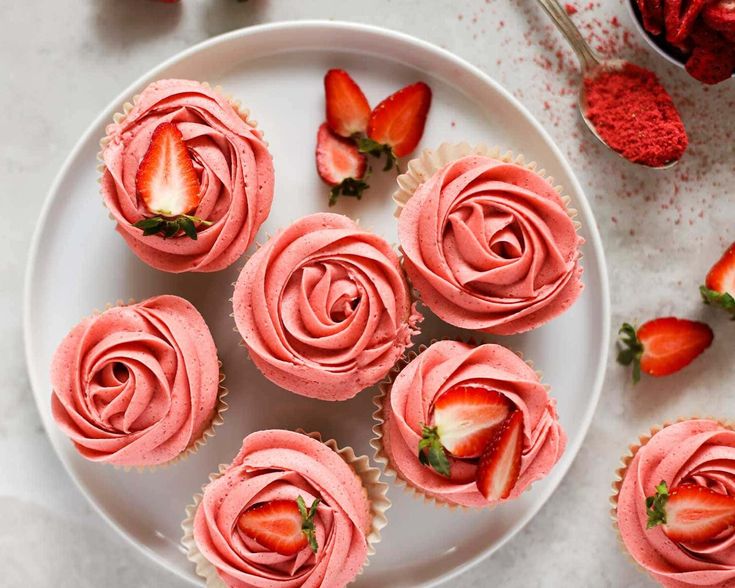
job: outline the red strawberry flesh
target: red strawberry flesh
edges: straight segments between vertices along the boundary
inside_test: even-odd
[[[198,206],[200,199],[200,185],[191,156],[181,133],[175,123],[161,123],[153,132],[149,146],[138,168],[136,178],[136,191],[150,213],[171,217],[189,213]]]
[[[307,547],[308,543],[307,537],[302,530],[302,516],[296,502],[292,500],[275,500],[253,506],[241,514],[237,522],[238,529],[246,536],[254,540],[267,549],[283,555],[292,555]]]
[[[498,429],[495,435],[488,444],[480,460],[477,471],[476,483],[479,491],[489,502],[495,502],[509,497],[519,478],[523,445],[523,412],[515,410]]]
[[[368,125],[368,137],[381,144],[390,145],[396,157],[402,157],[409,154],[415,149],[423,134],[427,116],[431,104],[432,92],[427,84],[419,82],[405,87],[383,100],[372,112]]]
[[[709,540],[716,537],[735,523],[735,497],[718,493],[708,488],[691,484],[685,484],[672,489],[665,507],[666,522],[663,528],[664,533],[673,541],[684,543],[696,543]]]
[[[729,293],[735,296],[735,243],[733,243],[718,262],[713,266],[707,275],[705,282],[706,287],[711,290],[720,293]]]
[[[664,376],[678,371],[690,363],[712,344],[713,333],[709,326],[700,322],[672,317],[664,317],[647,322],[638,329],[637,334],[639,340],[643,346],[643,353],[640,359],[641,370],[652,376]]]
[[[513,406],[507,398],[497,391],[471,384],[453,387],[441,394],[434,404],[433,422],[437,429],[442,446],[453,456],[459,458],[476,458],[481,456],[487,444],[493,436],[496,428],[507,418]]]
[[[356,82],[344,70],[332,69],[326,73],[324,80],[326,103],[326,121],[333,132],[343,137],[347,137],[366,132],[371,110],[366,97]]]

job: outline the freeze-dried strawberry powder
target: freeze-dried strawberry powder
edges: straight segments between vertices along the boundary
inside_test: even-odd
[[[631,64],[627,64],[619,70],[604,71],[584,80],[587,104],[585,113],[604,142],[627,159],[633,162],[654,167],[659,167],[680,159],[688,146],[688,137],[682,121],[672,100],[653,72]]]

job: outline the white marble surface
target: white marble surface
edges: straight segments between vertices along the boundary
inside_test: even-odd
[[[696,288],[708,266],[734,237],[735,86],[731,82],[707,91],[645,48],[635,36],[623,0],[574,0],[581,11],[574,17],[597,46],[632,57],[659,72],[672,91],[689,128],[692,145],[683,163],[673,171],[658,173],[633,167],[599,148],[581,127],[573,105],[577,76],[572,53],[564,47],[533,0],[253,0],[186,0],[174,7],[145,0],[66,0],[62,2],[0,0],[0,107],[3,112],[0,170],[4,216],[0,254],[0,314],[3,336],[0,341],[0,561],[3,587],[177,587],[183,584],[130,547],[94,513],[66,475],[46,439],[29,388],[24,365],[21,324],[22,284],[30,235],[52,178],[82,131],[103,106],[133,79],[169,56],[201,40],[238,27],[285,19],[324,18],[360,21],[394,28],[446,47],[487,71],[519,97],[547,128],[571,160],[594,207],[607,252],[612,288],[613,324],[665,314],[706,318],[716,330],[716,345],[686,372],[660,381],[645,381],[633,390],[621,369],[611,363],[599,408],[586,441],[567,478],[538,516],[500,552],[449,584],[462,588],[486,586],[648,586],[652,584],[620,552],[608,518],[609,488],[618,459],[635,436],[667,418],[700,413],[735,418],[731,389],[733,361],[726,342],[735,326],[699,303]],[[584,350],[571,350],[575,361],[584,361]]]

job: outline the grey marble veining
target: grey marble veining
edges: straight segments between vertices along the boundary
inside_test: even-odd
[[[552,135],[575,168],[596,213],[609,262],[614,324],[664,314],[706,318],[715,328],[717,343],[693,367],[676,376],[631,387],[611,358],[604,392],[588,437],[568,476],[540,514],[501,551],[450,584],[461,588],[497,586],[532,588],[546,586],[640,587],[653,585],[620,551],[610,524],[607,505],[614,468],[627,445],[652,424],[680,416],[711,414],[733,418],[732,359],[728,344],[734,325],[699,303],[696,290],[707,268],[734,237],[733,188],[733,82],[706,91],[645,48],[632,31],[623,0],[575,1],[580,10],[574,18],[602,49],[616,50],[658,71],[672,91],[690,131],[693,146],[678,169],[662,173],[636,168],[599,148],[582,127],[574,109],[576,77],[573,58],[532,0],[287,0],[186,0],[175,6],[143,0],[66,0],[62,2],[0,0],[0,106],[3,110],[0,172],[4,213],[0,253],[0,317],[2,321],[0,391],[0,585],[11,587],[178,587],[184,584],[134,550],[94,513],[62,469],[42,431],[25,372],[20,315],[24,269],[32,230],[51,180],[80,134],[108,101],[142,73],[178,51],[208,37],[243,26],[286,19],[323,18],[351,20],[389,26],[446,47],[493,75],[526,105]],[[572,361],[585,361],[582,349]]]

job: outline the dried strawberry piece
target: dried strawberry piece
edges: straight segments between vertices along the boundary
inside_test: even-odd
[[[735,34],[735,0],[716,0],[707,5],[702,13],[702,18],[705,24],[717,31]]]
[[[667,41],[675,45],[681,45],[691,33],[696,23],[698,17],[708,3],[708,0],[668,0],[665,5],[665,14],[666,37]]]
[[[694,29],[691,36],[694,48],[686,65],[686,69],[692,77],[706,84],[717,84],[730,78],[735,68],[735,45],[701,22]]]
[[[659,34],[663,31],[664,17],[663,0],[637,0],[637,4],[643,21],[644,28],[649,32],[655,35]]]

